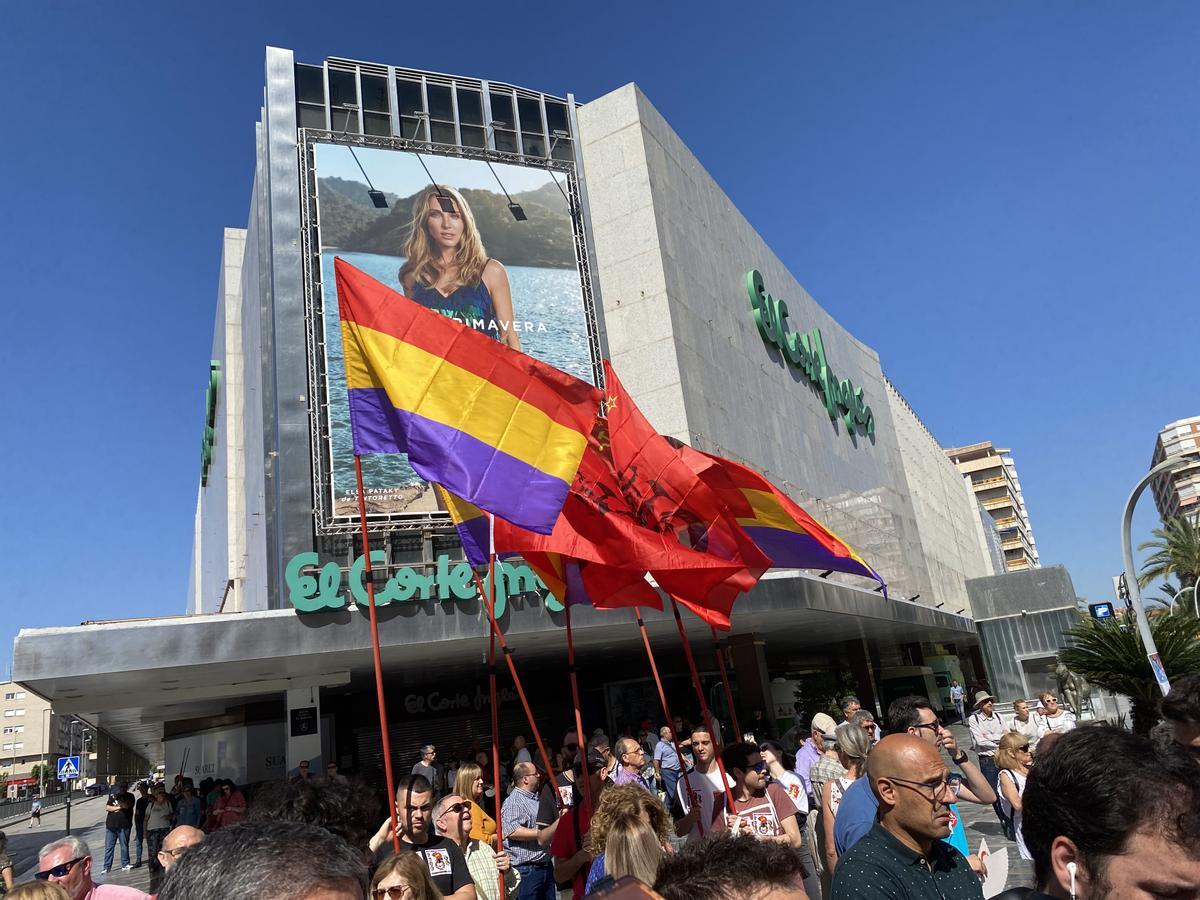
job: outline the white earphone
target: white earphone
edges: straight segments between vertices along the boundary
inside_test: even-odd
[[[1066,863],[1066,867],[1070,877],[1070,894],[1071,900],[1076,900],[1076,891],[1075,887],[1077,864],[1073,861]]]

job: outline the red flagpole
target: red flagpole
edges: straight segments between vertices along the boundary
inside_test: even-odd
[[[502,806],[501,791],[498,712],[497,677],[495,661],[496,638],[494,633],[490,633],[489,652],[489,683],[491,727],[492,736],[493,784],[495,815],[497,834],[496,852],[503,852]],[[494,543],[489,535],[490,550],[489,559],[489,579],[490,585],[488,602],[489,609],[494,608],[495,590],[495,562]],[[499,896],[502,900],[506,896],[503,872],[497,871]]]
[[[736,807],[720,754],[721,747],[716,738],[718,733],[715,720],[712,716],[706,701],[690,646],[675,599],[672,597],[671,602],[674,616],[680,636],[690,674],[705,723],[708,725],[713,741],[716,762],[722,779],[729,811],[732,815],[736,813]]]
[[[364,563],[365,580],[368,597],[370,629],[371,634],[378,708],[381,732],[382,748],[392,830],[394,851],[398,854],[401,850],[396,807],[396,793],[394,783],[383,680],[383,676],[368,535],[363,481],[360,457],[356,454],[354,458],[357,483],[358,499]]]
[[[714,650],[720,671],[725,697],[730,713],[735,736],[740,743],[742,739],[742,732],[738,722],[729,680],[726,664],[716,629],[710,623],[710,628],[714,644]]]
[[[574,708],[574,716],[578,746],[577,747],[578,758],[582,763],[583,798],[589,810],[595,811],[592,801],[590,781],[587,759],[586,740],[582,727],[581,708],[571,622],[571,604],[565,601],[564,605],[568,655],[568,670]],[[557,799],[561,807],[561,795]]]
[[[489,593],[485,590],[479,575],[473,572],[477,589],[486,609],[494,638],[498,641],[519,698],[547,773],[553,783],[556,777],[548,754],[545,747],[511,655],[512,651],[508,646],[503,633],[500,629],[494,615],[494,609],[488,599]]]
[[[678,759],[688,798],[690,808],[697,811],[697,822],[702,838],[705,832],[704,824],[700,819],[699,810],[694,789],[687,777],[681,747],[679,743],[679,735],[675,733],[673,718],[669,709],[664,690],[649,640],[647,631],[641,614],[640,607],[635,607],[635,613],[652,673],[659,696],[661,705],[673,736],[673,743]],[[668,808],[671,801],[668,797]]]

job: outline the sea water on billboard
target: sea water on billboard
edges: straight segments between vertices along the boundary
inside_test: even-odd
[[[374,186],[388,197],[388,209],[375,209],[362,174],[346,146],[319,143],[316,148],[330,448],[335,516],[357,515],[357,498],[333,263],[337,255],[384,283],[435,308],[446,292],[422,283],[421,276],[406,272],[411,289],[406,293],[399,277],[411,248],[415,256],[421,248],[411,240],[415,213],[429,231],[433,198],[424,200],[425,215],[420,215],[425,189],[431,185],[420,162],[424,160],[437,184],[452,188],[467,208],[457,250],[469,239],[472,221],[486,259],[497,261],[478,282],[459,286],[444,302],[464,304],[466,318],[493,302],[485,282],[509,286],[512,318],[496,313],[490,326],[493,336],[513,344],[512,332],[524,352],[590,382],[594,381],[592,357],[573,233],[565,199],[547,170],[493,162],[496,177],[483,161],[376,148],[358,148],[354,151]],[[413,471],[404,455],[377,455],[361,459],[368,514],[437,511],[435,492]],[[527,213],[527,222],[514,220],[495,176]],[[437,235],[431,235],[426,247],[437,250]],[[493,305],[503,310],[502,296]]]

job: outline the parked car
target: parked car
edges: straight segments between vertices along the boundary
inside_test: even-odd
[[[87,786],[84,790],[85,795],[90,796],[99,796],[105,793],[105,786],[97,783]]]

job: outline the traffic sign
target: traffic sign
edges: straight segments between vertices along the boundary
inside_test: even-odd
[[[80,760],[80,756],[59,757],[57,765],[57,779],[60,781],[66,781],[70,779],[77,779],[81,776],[79,768]]]
[[[1112,602],[1102,602],[1100,603],[1094,603],[1089,605],[1089,610],[1091,615],[1094,619],[1101,620],[1111,618],[1115,615]]]

